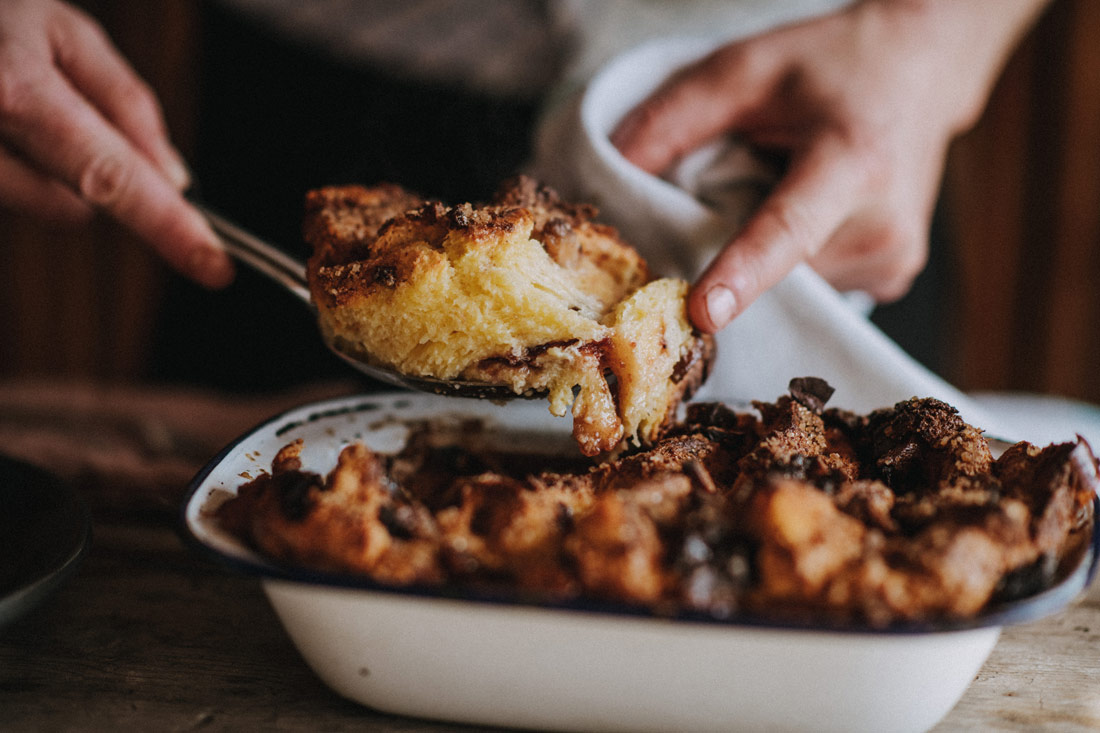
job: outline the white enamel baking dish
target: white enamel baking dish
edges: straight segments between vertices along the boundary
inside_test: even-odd
[[[520,434],[552,450],[568,446],[570,421],[550,416],[543,402],[514,402],[502,407],[487,402],[425,395],[389,394],[345,398],[308,405],[275,417],[231,444],[196,476],[182,511],[182,535],[191,546],[236,570],[260,577],[269,600],[303,657],[321,679],[341,695],[381,711],[458,722],[563,731],[924,731],[935,725],[958,701],[992,650],[1003,624],[1029,621],[1061,610],[1090,582],[1096,568],[1097,536],[1077,566],[1045,593],[990,610],[970,622],[939,628],[845,629],[796,627],[753,620],[666,619],[615,606],[578,603],[551,607],[527,605],[510,598],[458,597],[428,588],[391,589],[362,578],[313,572],[269,563],[216,524],[210,511],[248,478],[268,469],[274,453],[293,439],[304,438],[303,468],[324,474],[334,466],[338,450],[351,441],[363,441],[377,451],[396,451],[405,441],[407,420],[481,418],[509,440]]]

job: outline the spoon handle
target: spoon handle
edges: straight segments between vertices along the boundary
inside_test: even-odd
[[[312,305],[310,293],[304,264],[296,260],[269,243],[244,230],[203,205],[192,201],[218,235],[229,254],[284,287],[308,305]]]

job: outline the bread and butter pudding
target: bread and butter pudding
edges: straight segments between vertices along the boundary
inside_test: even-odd
[[[515,435],[493,445],[469,421],[414,423],[406,446],[395,454],[380,454],[357,442],[346,446],[326,475],[303,469],[300,442],[290,443],[275,457],[270,474],[258,475],[215,511],[223,526],[271,558],[297,566],[365,575],[382,584],[441,588],[460,594],[479,589],[526,599],[560,602],[578,599],[632,603],[662,614],[788,619],[816,624],[857,622],[875,627],[966,619],[1001,601],[1029,596],[1058,581],[1062,565],[1073,567],[1093,533],[1097,461],[1083,439],[1044,447],[1017,443],[995,459],[986,438],[941,400],[914,398],[863,416],[823,407],[829,391],[819,380],[793,380],[789,394],[740,412],[718,403],[689,405],[685,419],[667,427],[653,444],[601,462],[515,452]]]
[[[572,407],[574,435],[583,453],[591,456],[614,449],[626,439],[643,443],[653,439],[681,402],[701,383],[713,354],[713,340],[693,330],[686,317],[687,282],[676,279],[653,279],[642,257],[610,227],[594,222],[594,207],[563,203],[554,192],[523,177],[507,182],[488,204],[450,206],[422,199],[395,185],[327,187],[307,194],[304,233],[314,252],[307,265],[310,287],[324,335],[340,351],[407,375],[506,385],[518,394],[548,392],[551,412],[562,417]]]

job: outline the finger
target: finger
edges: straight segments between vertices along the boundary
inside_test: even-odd
[[[648,172],[660,174],[680,157],[731,128],[741,113],[756,102],[760,94],[760,70],[753,68],[743,47],[735,46],[720,50],[675,74],[652,94],[624,117],[611,135],[611,141],[627,159]]]
[[[54,61],[77,89],[144,154],[151,160],[177,189],[182,190],[188,186],[190,177],[182,158],[169,141],[161,108],[154,93],[117,51],[101,27],[94,20],[75,9],[63,6],[51,26]]]
[[[693,287],[689,297],[689,314],[697,327],[711,334],[720,330],[764,292],[782,279],[799,263],[820,250],[856,207],[866,176],[857,157],[849,154],[847,146],[842,140],[830,136],[819,139],[803,156],[796,159],[791,169],[742,230],[714,260]]]
[[[93,215],[92,208],[63,183],[44,175],[0,145],[0,198],[10,208],[48,223],[71,225],[86,223]]]
[[[105,211],[151,245],[173,267],[204,285],[218,287],[228,284],[232,277],[232,266],[219,241],[201,216],[142,154],[62,79],[55,75],[43,79],[20,103],[9,102],[8,114],[0,118],[0,131],[13,147],[47,173],[54,175],[71,186],[88,203]]]
[[[928,260],[928,223],[916,222],[909,224],[892,218],[863,215],[846,222],[834,235],[824,248],[809,260],[810,265],[839,291],[860,290],[867,292],[878,302],[888,302],[896,300],[906,294]]]

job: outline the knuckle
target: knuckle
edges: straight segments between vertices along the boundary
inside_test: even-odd
[[[79,175],[78,188],[81,195],[89,202],[97,206],[108,208],[118,203],[123,197],[133,176],[133,168],[119,154],[107,153],[90,159]]]
[[[115,92],[120,105],[132,113],[148,120],[159,120],[160,111],[159,106],[151,89],[146,83],[137,78],[129,78],[119,83]]]
[[[774,240],[782,240],[794,246],[800,251],[806,252],[811,250],[813,246],[810,237],[813,227],[808,214],[802,207],[790,202],[767,205],[765,212],[767,224],[769,230],[766,234]]]
[[[51,3],[56,12],[52,14],[53,29],[62,42],[55,43],[55,53],[70,59],[69,54],[74,53],[77,47],[92,42],[102,45],[108,45],[112,43],[108,32],[95,17],[82,8],[74,4],[64,4],[56,1]]]
[[[623,149],[633,161],[644,169],[656,172],[678,153],[674,126],[669,124],[669,114],[671,110],[667,100],[664,96],[651,99],[635,110],[631,124],[631,132],[628,145]]]
[[[730,44],[717,50],[703,61],[701,65],[713,80],[727,80],[733,77],[744,78],[756,78],[774,63],[774,56],[761,46],[758,39],[750,39]]]
[[[642,136],[650,132],[654,127],[658,125],[663,115],[665,104],[663,98],[658,97],[648,100],[642,105],[638,107],[634,113],[634,121],[636,134]]]
[[[12,59],[9,54],[5,54],[6,58],[0,59],[0,117],[17,120],[23,119],[27,117],[33,105],[36,86],[34,79],[17,60]]]
[[[728,45],[716,51],[701,62],[699,66],[701,71],[711,80],[722,79],[734,71],[743,70],[755,64],[756,56],[745,43]]]
[[[674,94],[667,93],[661,93],[647,100],[637,111],[637,129],[639,136],[645,138],[656,147],[671,147],[674,134],[677,130],[675,120],[678,110],[677,100]]]
[[[863,257],[875,257],[880,261],[888,264],[881,268],[883,275],[896,269],[908,243],[903,241],[902,237],[886,226],[882,226],[865,234],[854,249],[856,254]]]

